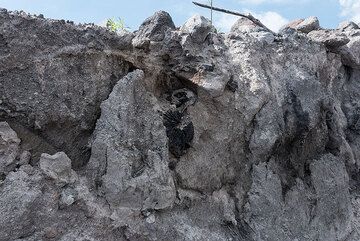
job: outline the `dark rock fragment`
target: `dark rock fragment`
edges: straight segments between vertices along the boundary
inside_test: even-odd
[[[178,111],[173,111],[169,110],[164,115],[164,124],[166,128],[166,133],[169,140],[169,150],[174,156],[178,158],[185,154],[187,149],[190,147],[190,144],[193,139],[194,135],[194,128],[193,123],[180,112]]]

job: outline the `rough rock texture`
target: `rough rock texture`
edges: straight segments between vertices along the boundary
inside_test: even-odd
[[[53,179],[58,183],[58,185],[64,186],[68,184],[71,184],[75,182],[77,178],[76,174],[71,168],[71,161],[64,152],[60,152],[53,155],[52,156],[47,154],[42,154],[40,158],[39,165],[40,169],[42,170],[44,174]]]
[[[249,33],[249,35],[255,38],[261,42],[265,42],[269,44],[271,44],[274,40],[274,34],[270,32],[266,29],[258,25],[246,18],[239,18],[232,27],[230,32],[236,35],[239,33]]]
[[[0,10],[0,240],[34,241],[43,240],[110,240],[164,240],[325,241],[360,241],[360,93],[360,29],[353,23],[343,24],[336,30],[320,30],[318,20],[313,18],[293,23],[276,35],[240,19],[228,34],[218,34],[205,17],[195,16],[177,29],[168,13],[160,12],[149,18],[133,33],[126,32],[112,33],[102,28],[90,25],[75,26],[69,22],[50,20],[17,12]]]
[[[319,19],[318,21],[317,17],[307,17],[309,18],[295,20],[285,25],[285,26],[281,28],[280,32],[283,32],[288,30],[289,29],[293,29],[299,31],[303,33],[308,33],[312,31],[320,29]]]
[[[128,75],[115,86],[108,99],[101,104],[102,111],[95,130],[91,157],[88,167],[94,172],[97,188],[105,193],[107,201],[113,209],[119,208],[133,210],[156,210],[168,208],[173,205],[176,193],[173,179],[168,166],[169,152],[167,148],[167,141],[165,128],[161,116],[156,110],[157,108],[155,98],[145,90],[143,83],[144,75],[142,71],[136,70]]]
[[[338,29],[343,31],[350,30],[355,30],[360,29],[360,27],[355,23],[351,21],[349,22],[350,21],[346,21],[341,23],[340,23],[338,27]]]
[[[4,119],[22,136],[25,128],[51,146],[56,150],[66,151],[77,167],[84,165],[89,156],[88,140],[93,130],[100,111],[99,106],[102,101],[106,99],[116,82],[127,73],[131,65],[125,61],[116,51],[127,47],[127,37],[117,39],[116,35],[99,28],[75,26],[63,21],[46,20],[22,14],[7,13],[3,9],[0,14],[0,39],[1,43],[0,60],[1,73],[0,78],[0,116]],[[37,159],[44,152],[54,152],[42,144],[32,152]],[[28,138],[30,143],[34,138]]]
[[[159,11],[161,12],[158,12],[150,18],[146,19],[140,28],[137,32],[136,36],[132,39],[132,45],[136,48],[140,48],[147,49],[149,46],[150,41],[161,41],[165,38],[165,34],[167,30],[171,30],[175,29],[175,26],[169,14],[163,11]]]
[[[332,31],[330,30],[314,30],[316,31],[311,31],[307,36],[317,42],[325,44],[325,46],[331,49],[340,47],[345,45],[350,42],[350,40],[344,33]]]
[[[16,162],[16,159],[19,153],[19,150],[20,140],[15,132],[10,127],[7,122],[0,122],[0,148],[1,146],[0,153],[0,175],[4,175],[8,173],[13,167]]]
[[[295,29],[299,31],[304,33],[308,33],[314,30],[316,30],[320,28],[319,19],[318,21],[317,17],[311,17],[307,18],[303,21],[297,25]]]

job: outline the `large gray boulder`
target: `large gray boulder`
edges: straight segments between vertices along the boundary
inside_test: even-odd
[[[360,29],[360,27],[355,23],[351,21],[344,21],[346,22],[341,22],[338,27],[337,29],[338,29],[342,31],[348,31]]]
[[[307,18],[296,26],[295,29],[299,31],[304,33],[308,33],[314,30],[316,30],[320,28],[320,26],[319,21],[317,17],[309,17]]]
[[[63,186],[68,184],[72,184],[76,181],[77,177],[76,173],[71,169],[71,161],[68,157],[64,152],[60,152],[53,155],[46,154],[46,153],[42,154],[40,158],[39,165],[40,169],[44,172],[44,174],[53,179],[59,185]]]
[[[350,39],[343,33],[337,31],[331,30],[316,30],[311,32],[307,35],[307,36],[316,42],[323,43],[327,47],[331,49],[335,49],[339,47],[343,46],[350,42]]]
[[[263,42],[269,44],[273,43],[275,37],[273,33],[269,32],[269,30],[262,27],[247,18],[241,17],[234,24],[231,29],[230,33],[234,35],[238,35],[244,34],[242,33],[248,34],[258,40],[259,42]]]
[[[34,222],[35,214],[37,210],[36,208],[37,204],[36,200],[42,196],[41,189],[36,185],[32,185],[30,180],[31,178],[26,172],[22,171],[12,172],[7,176],[5,181],[0,188],[1,193],[0,198],[0,211],[3,215],[0,219],[0,234],[1,240],[15,240],[22,237],[29,237],[36,229]]]
[[[149,18],[144,21],[140,27],[132,41],[133,46],[137,48],[147,48],[151,41],[157,42],[162,41],[165,37],[167,31],[175,29],[175,26],[170,15],[166,12],[162,11],[159,11]]]
[[[306,34],[314,30],[316,30],[320,29],[320,26],[319,21],[317,17],[307,17],[309,18],[295,20],[287,24],[281,28],[279,32],[281,33],[285,32],[289,29],[293,29],[295,30]]]
[[[187,20],[187,21],[180,29],[181,32],[190,36],[194,43],[203,43],[207,37],[208,37],[211,32],[215,32],[215,28],[214,28],[209,20],[202,16],[198,15],[194,15],[193,17]]]
[[[114,212],[118,209],[149,210],[159,210],[172,207],[175,197],[175,186],[168,167],[169,163],[166,134],[160,113],[156,112],[157,105],[153,96],[145,90],[144,83],[145,83],[144,74],[141,70],[136,70],[120,80],[114,88],[108,99],[101,104],[101,116],[97,123],[92,149],[92,154],[88,165],[89,173],[94,174],[94,184],[104,192],[106,200]]]
[[[252,21],[247,18],[241,17],[234,23],[234,24],[231,28],[230,32],[235,33],[239,32],[242,33],[248,33],[253,32],[266,31],[265,29],[260,26],[256,24]]]
[[[360,36],[351,36],[350,38],[350,42],[346,45],[341,48],[340,51],[341,52],[344,64],[348,65],[355,68],[360,68]]]

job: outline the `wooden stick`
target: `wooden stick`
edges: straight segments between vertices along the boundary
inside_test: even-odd
[[[224,9],[216,7],[211,6],[204,4],[196,2],[193,2],[193,4],[197,5],[197,6],[205,8],[214,10],[215,11],[222,12],[224,13],[233,15],[243,17],[248,19],[257,25],[263,28],[272,33],[274,32],[269,29],[257,19],[250,14],[244,14],[237,12]]]

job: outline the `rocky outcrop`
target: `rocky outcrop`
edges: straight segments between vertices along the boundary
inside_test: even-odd
[[[350,40],[346,35],[346,34],[329,30],[314,30],[316,31],[311,31],[308,35],[308,37],[317,42],[322,43],[327,47],[330,49],[336,49],[340,47],[345,45],[350,42]]]
[[[19,125],[40,137],[56,150],[66,151],[77,167],[83,165],[89,157],[90,151],[87,145],[100,111],[99,105],[108,96],[118,79],[124,76],[131,67],[115,50],[128,48],[126,37],[120,39],[114,34],[99,28],[87,26],[82,27],[73,25],[64,21],[47,20],[23,14],[6,13],[5,9],[0,14],[0,34],[1,46],[0,57],[1,79],[0,92],[1,100],[0,115],[15,129]],[[38,151],[55,153],[50,148]],[[34,151],[34,155],[37,159],[41,153]]]
[[[330,241],[346,240],[355,241],[360,239],[359,167],[360,150],[359,113],[360,99],[359,90],[360,68],[358,38],[360,31],[356,24],[344,23],[335,30],[320,29],[318,19],[312,18],[291,23],[277,35],[241,18],[227,34],[216,33],[209,20],[198,15],[191,18],[177,29],[168,13],[160,12],[149,18],[133,33],[122,31],[117,34],[93,25],[80,25],[0,10],[0,204],[0,240],[180,240],[309,241],[313,240]]]
[[[320,25],[319,21],[317,17],[307,17],[309,18],[295,20],[282,27],[280,31],[281,32],[287,31],[289,29],[293,29],[303,33],[308,33],[312,31],[320,29]]]

